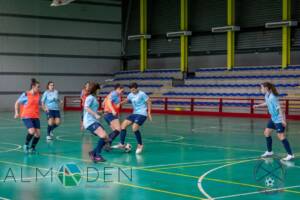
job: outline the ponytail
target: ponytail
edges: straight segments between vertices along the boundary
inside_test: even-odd
[[[274,84],[273,84],[269,82],[265,82],[261,84],[263,85],[262,86],[266,88],[270,91],[276,96],[279,96],[279,94]]]

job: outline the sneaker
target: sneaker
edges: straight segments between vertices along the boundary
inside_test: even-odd
[[[24,145],[23,147],[24,153],[27,153],[25,154],[29,153],[29,146],[28,145]]]
[[[292,155],[288,154],[285,158],[282,158],[283,161],[289,161],[293,159],[294,159],[294,155]]]
[[[120,143],[119,144],[111,146],[112,149],[125,149],[125,145],[124,145]]]
[[[31,154],[36,154],[37,152],[35,148],[30,148],[29,151]]]
[[[143,145],[138,145],[137,149],[136,150],[136,154],[141,154],[143,150]]]
[[[106,160],[100,155],[96,156],[94,156],[94,162],[105,162]]]
[[[46,138],[47,140],[51,140],[54,139],[50,136],[47,136]]]
[[[269,152],[270,151],[266,151],[265,153],[261,155],[262,158],[269,157],[273,155],[274,154],[273,151]]]
[[[50,135],[53,139],[54,136],[53,131],[51,131],[50,134]]]

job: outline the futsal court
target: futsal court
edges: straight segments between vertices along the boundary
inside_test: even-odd
[[[1,113],[1,150],[0,154],[1,178],[1,198],[8,199],[52,199],[56,197],[60,199],[128,199],[129,195],[131,199],[206,199],[210,197],[217,199],[282,199],[291,200],[298,199],[300,194],[299,176],[300,164],[298,159],[284,166],[286,171],[284,183],[279,191],[266,192],[267,188],[261,183],[256,181],[254,170],[261,161],[260,156],[264,151],[264,142],[262,134],[266,121],[262,119],[248,119],[205,117],[191,117],[172,115],[153,115],[153,122],[147,122],[142,129],[144,138],[145,149],[142,155],[136,155],[134,151],[129,153],[114,149],[111,153],[104,153],[104,157],[109,161],[102,164],[93,164],[88,157],[88,152],[96,141],[94,136],[86,132],[80,132],[78,120],[80,116],[78,112],[64,112],[62,125],[55,133],[55,140],[48,142],[42,139],[38,147],[39,151],[37,155],[24,155],[22,148],[25,130],[21,122],[12,118],[12,113]],[[35,168],[39,168],[45,173],[51,166],[57,172],[58,168],[65,163],[74,163],[83,169],[87,167],[96,167],[99,171],[99,177],[96,182],[88,183],[84,176],[77,187],[64,187],[55,176],[51,182],[51,176],[36,179]],[[299,122],[290,120],[287,132],[297,157],[299,155],[300,145],[295,141],[299,140]],[[120,167],[128,172],[132,169],[132,180],[123,177],[120,182],[116,177],[116,171]],[[108,182],[104,182],[101,172],[105,167],[112,167],[109,172],[114,175],[106,177]],[[279,142],[275,141],[274,150],[277,156],[283,156],[284,153]],[[129,130],[127,142],[132,144],[134,150],[136,144],[135,138]],[[10,167],[16,178],[8,177],[4,180]],[[88,177],[92,179],[97,176],[91,172]],[[267,166],[276,161],[265,161]],[[21,182],[21,168],[23,172],[23,182]],[[43,128],[42,138],[46,133]],[[206,197],[200,191],[205,192]]]

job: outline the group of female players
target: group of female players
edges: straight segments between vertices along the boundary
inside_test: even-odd
[[[139,90],[137,83],[133,83],[129,86],[130,92],[128,96],[122,101],[122,97],[124,90],[123,86],[119,84],[115,85],[114,90],[107,95],[103,103],[104,109],[103,117],[113,131],[108,135],[99,121],[100,117],[99,110],[99,102],[97,96],[100,89],[100,84],[93,82],[87,82],[81,94],[82,107],[83,107],[81,123],[81,128],[89,131],[93,134],[98,137],[98,142],[95,148],[89,152],[90,159],[95,162],[104,162],[105,160],[101,154],[102,149],[110,150],[112,142],[120,135],[120,144],[111,147],[127,150],[129,149],[125,143],[127,127],[131,125],[138,144],[136,150],[136,154],[142,153],[144,147],[139,129],[147,119],[152,120],[151,111],[151,101],[145,92]],[[40,100],[40,83],[34,79],[31,80],[31,89],[20,96],[15,105],[15,118],[21,117],[28,131],[25,141],[24,152],[36,152],[35,148],[40,138],[40,132],[39,107],[41,106],[46,113],[48,119],[47,140],[53,139],[53,131],[60,123],[59,100],[58,93],[54,88],[54,83],[50,81],[47,85],[47,89]],[[278,138],[282,143],[288,155],[282,161],[288,161],[294,158],[289,142],[285,134],[286,120],[279,103],[278,92],[272,83],[266,82],[261,84],[261,91],[265,96],[265,102],[258,105],[254,105],[254,109],[261,107],[267,107],[271,117],[264,132],[267,146],[267,151],[261,157],[273,156],[272,145],[272,138],[271,136],[272,130],[276,130]],[[131,102],[134,112],[126,118],[121,124],[120,119],[120,109],[122,105]],[[19,105],[21,105],[21,114],[19,114]]]

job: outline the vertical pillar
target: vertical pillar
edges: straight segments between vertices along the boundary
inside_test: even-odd
[[[282,29],[282,67],[283,69],[287,68],[290,63],[290,58],[291,40],[291,27],[285,26],[283,26]],[[287,21],[291,20],[291,0],[282,0],[282,19],[283,21]]]
[[[140,0],[140,34],[147,34],[147,0]],[[147,53],[147,39],[143,37],[141,37],[140,40],[140,71],[143,72],[146,70],[148,61]]]
[[[181,35],[180,38],[180,45],[181,59],[180,66],[181,72],[187,72],[188,70],[188,36]],[[188,29],[188,0],[180,0],[180,11],[181,9],[180,16],[180,30],[183,31],[187,31]]]
[[[236,53],[234,52],[235,46],[235,32],[233,31],[228,31],[227,34],[227,69],[230,70],[232,69],[235,63],[234,62],[235,58],[234,54]],[[227,0],[227,25],[230,26],[236,25],[235,24],[235,0]]]

